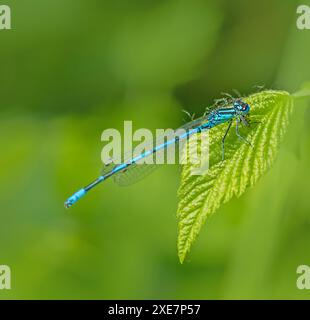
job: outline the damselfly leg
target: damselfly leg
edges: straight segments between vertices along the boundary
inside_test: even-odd
[[[236,118],[236,133],[239,138],[252,147],[254,146],[245,138],[240,134],[239,130],[239,126],[241,121],[247,126],[248,126],[248,123],[244,117],[239,117],[241,118]]]
[[[242,98],[242,94],[236,89],[231,90],[234,92],[239,99]]]
[[[222,139],[222,161],[224,161],[225,155],[225,140],[227,136],[232,124],[232,119],[231,121],[230,119],[229,124],[225,133],[225,134]]]

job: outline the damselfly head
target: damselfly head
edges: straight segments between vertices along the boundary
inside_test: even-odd
[[[243,114],[248,114],[250,110],[250,108],[249,104],[248,104],[240,99],[239,99],[237,100],[236,100],[233,104],[236,111]]]

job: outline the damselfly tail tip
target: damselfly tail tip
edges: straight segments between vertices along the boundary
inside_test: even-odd
[[[73,204],[70,200],[66,200],[68,201],[65,201],[64,205],[66,209],[69,209],[72,205]]]
[[[67,209],[69,208],[81,198],[86,194],[86,190],[84,188],[82,189],[81,189],[69,198],[68,198],[64,204],[64,205]]]

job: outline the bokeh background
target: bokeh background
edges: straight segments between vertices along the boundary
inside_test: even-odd
[[[121,188],[108,181],[67,212],[62,203],[74,191],[98,176],[101,165],[100,154],[103,144],[100,140],[102,130],[112,127],[122,130],[124,120],[133,120],[135,128],[174,128],[183,124],[182,108],[199,115],[223,92],[230,92],[234,87],[246,95],[254,91],[255,84],[294,92],[310,79],[310,31],[296,29],[296,9],[299,4],[310,5],[309,1],[277,0],[248,1],[244,0],[194,1],[178,0],[153,1],[147,0],[70,0],[38,1],[1,0],[0,4],[10,5],[12,10],[12,30],[0,32],[0,264],[10,265],[12,272],[12,291],[0,290],[0,299],[237,299],[310,298],[310,292],[296,289],[296,269],[299,264],[310,264],[310,202],[309,191],[310,171],[310,113],[306,101],[297,104],[288,135],[283,144],[276,164],[260,181],[256,187],[224,206],[208,221],[185,264],[179,265],[176,248],[177,226],[176,216],[179,169],[169,165],[129,188]]]

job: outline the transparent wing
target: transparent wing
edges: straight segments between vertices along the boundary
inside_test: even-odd
[[[122,171],[119,172],[114,175],[114,181],[121,186],[127,186],[135,183],[143,179],[157,169],[161,167],[161,164],[156,163],[164,163],[170,157],[170,159],[176,159],[178,152],[186,140],[170,144],[166,147],[143,158]],[[169,133],[165,132],[164,134],[158,136],[155,141],[148,142],[144,147],[140,154],[154,149],[154,147],[160,145],[166,141],[170,141],[174,139],[177,131],[182,129],[185,131],[196,127],[205,121],[206,117],[202,117],[185,124],[177,130],[173,130]],[[128,151],[120,159],[111,159],[111,163],[105,165],[101,174],[105,174],[111,171],[117,164],[129,162],[130,160],[139,155],[139,152],[135,153],[136,152]]]
[[[161,167],[161,165],[155,165],[157,164],[152,165],[148,164],[141,165],[133,164],[129,169],[120,173],[115,175],[114,178],[114,182],[121,186],[128,186],[140,181],[152,173],[157,169]]]

